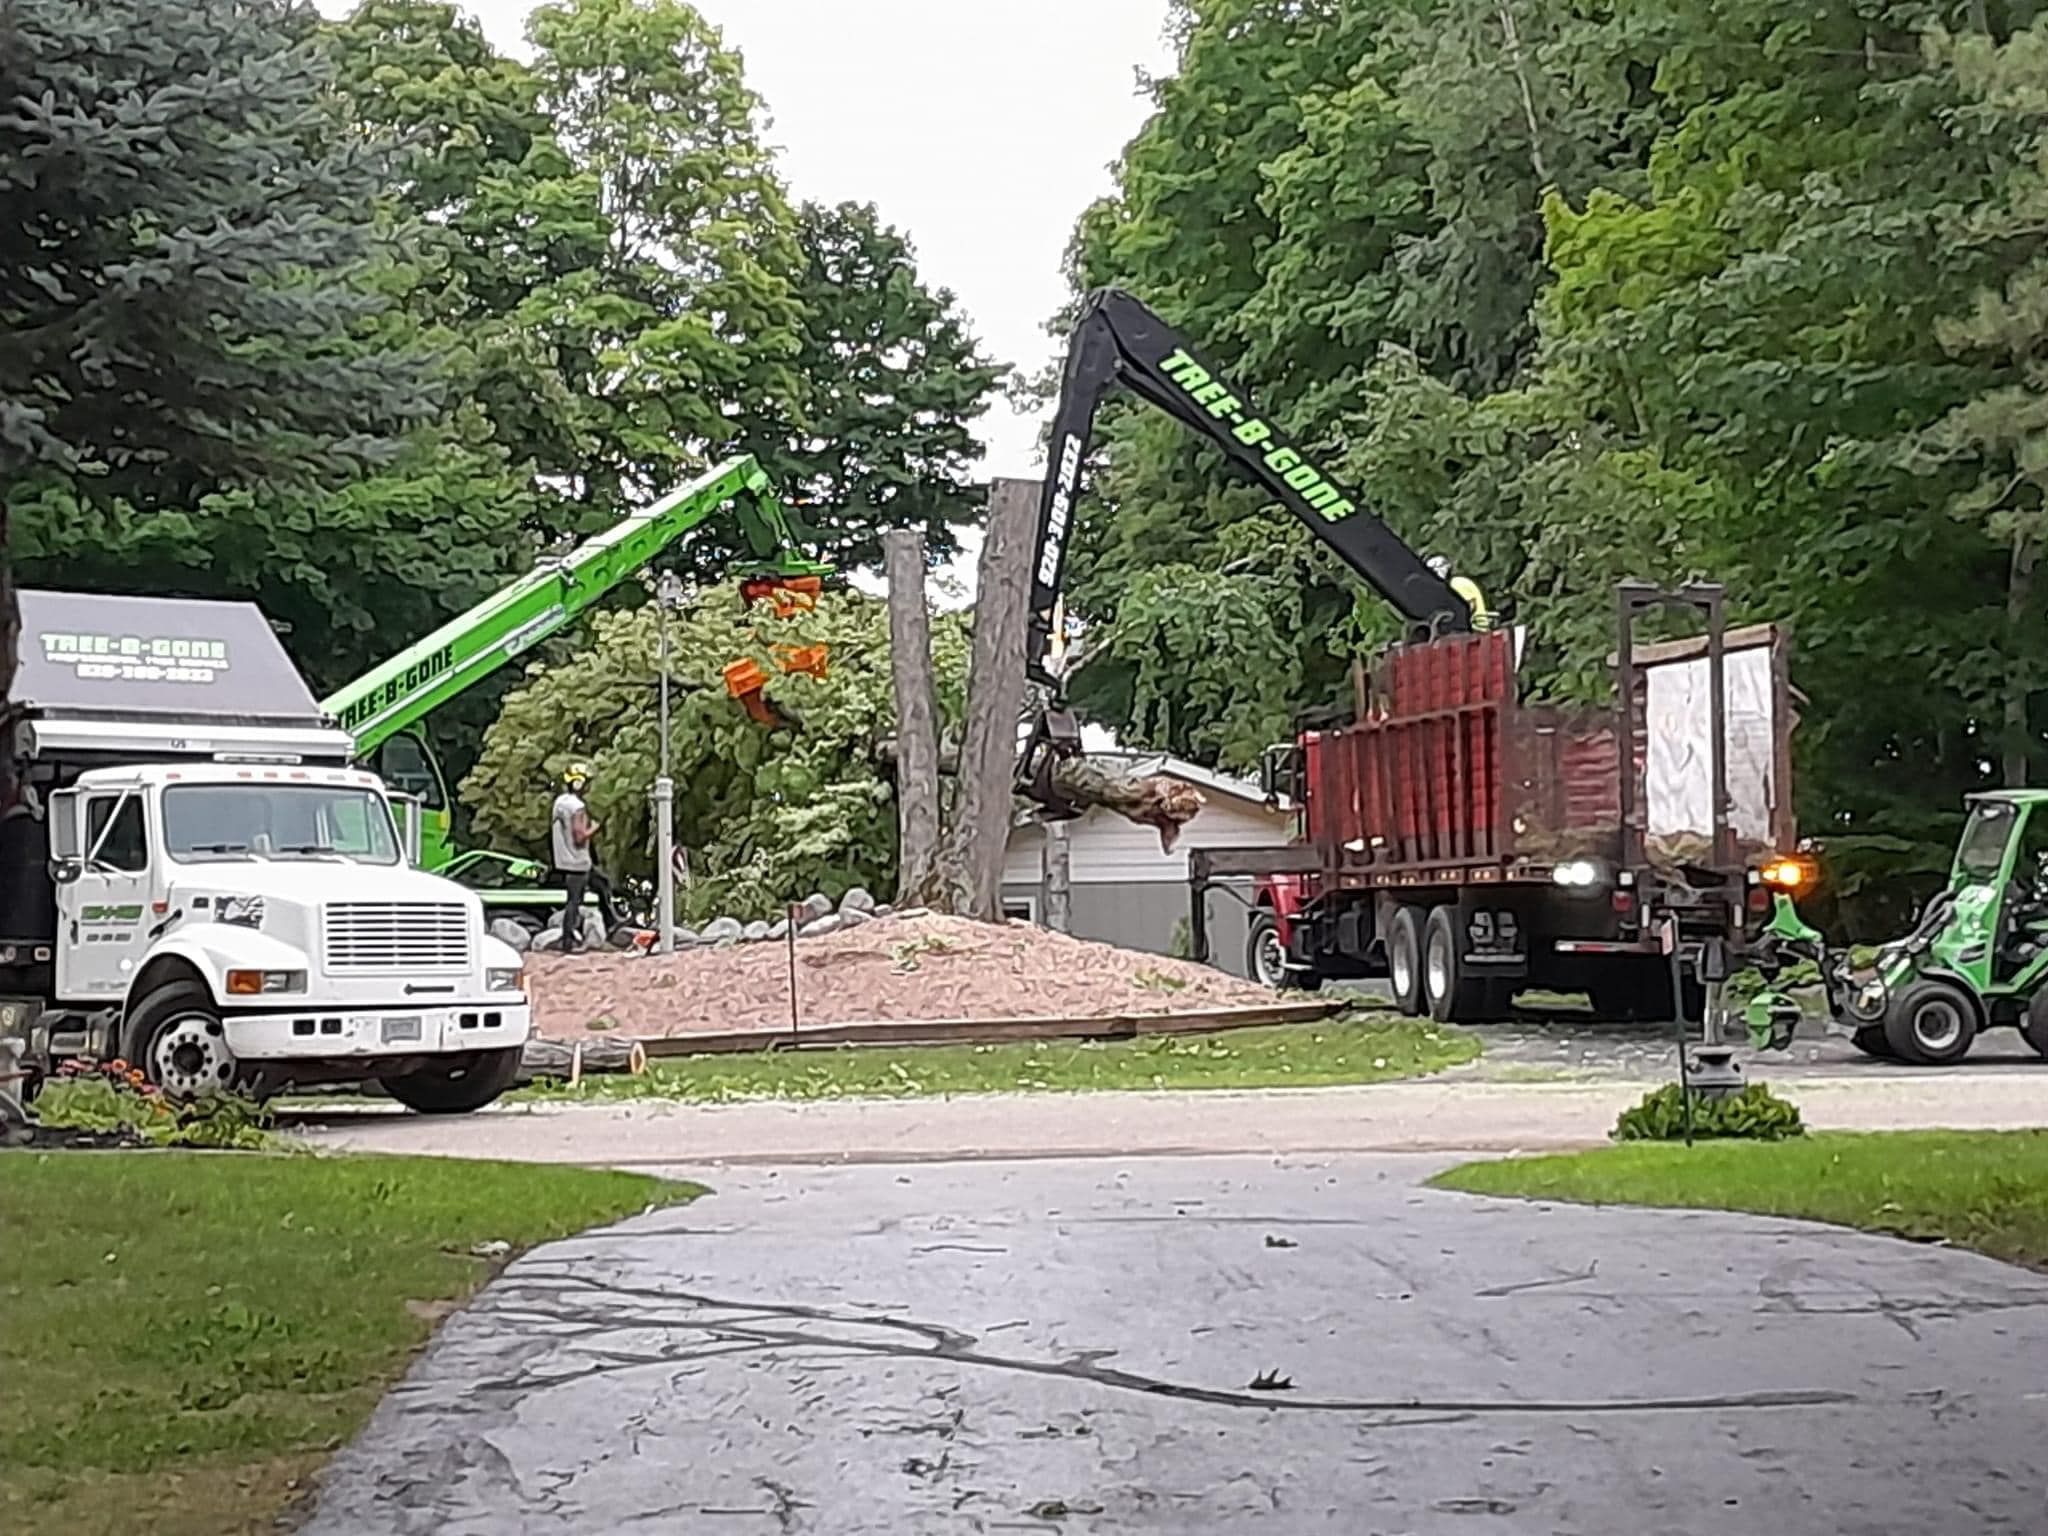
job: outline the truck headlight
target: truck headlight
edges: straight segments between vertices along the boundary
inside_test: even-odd
[[[244,996],[285,993],[303,993],[306,989],[306,972],[297,970],[263,971],[248,969],[233,969],[226,972],[226,990],[230,995]]]
[[[216,921],[254,929],[262,928],[265,915],[265,898],[261,895],[228,895],[217,898],[215,905]]]
[[[1603,878],[1600,866],[1591,860],[1573,860],[1556,866],[1553,870],[1552,880],[1559,886],[1576,889],[1589,889],[1602,883]]]
[[[508,968],[487,968],[486,977],[487,990],[493,992],[504,992],[523,990],[524,968],[516,967]]]

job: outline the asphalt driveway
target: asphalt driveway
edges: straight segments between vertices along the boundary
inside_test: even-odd
[[[1374,1155],[1312,1159],[1234,1157],[720,1170],[711,1198],[529,1254],[453,1320],[329,1474],[310,1534],[750,1532],[1570,1533],[1574,1536],[2036,1532],[2046,1525],[2041,1445],[2048,1442],[2048,1280],[1968,1254],[1762,1218],[1519,1205],[1422,1190],[1416,1181],[1443,1159]]]

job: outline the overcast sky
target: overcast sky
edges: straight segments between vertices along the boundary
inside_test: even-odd
[[[988,354],[1031,371],[1051,357],[1056,344],[1042,326],[1066,296],[1059,264],[1077,215],[1112,184],[1106,168],[1142,123],[1146,104],[1136,91],[1136,68],[1163,74],[1172,58],[1161,38],[1165,0],[699,0],[698,7],[743,52],[749,84],[767,103],[784,174],[796,196],[821,201],[868,200],[912,239],[926,283],[954,290]],[[981,426],[991,475],[1039,473],[1038,423],[998,403]],[[461,0],[499,47],[525,56],[524,22],[534,0]],[[319,0],[329,14],[344,14],[354,0]]]

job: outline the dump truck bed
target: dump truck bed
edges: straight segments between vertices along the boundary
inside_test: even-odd
[[[1557,863],[1581,859],[1623,860],[1632,841],[1624,837],[1617,708],[1526,705],[1518,695],[1516,635],[1495,632],[1453,636],[1390,651],[1370,675],[1357,724],[1305,736],[1303,770],[1308,782],[1306,840],[1324,850],[1326,866],[1456,879],[1546,878]],[[1700,862],[1712,851],[1710,692],[1704,641],[1636,646],[1641,679],[1633,731],[1634,815],[1641,853],[1652,862]],[[1725,640],[1726,748],[1733,852],[1744,859],[1792,847],[1789,737],[1793,719],[1784,634],[1776,625],[1730,631]]]

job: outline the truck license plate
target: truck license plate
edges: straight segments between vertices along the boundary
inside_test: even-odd
[[[382,1041],[386,1044],[405,1042],[419,1042],[422,1038],[422,1020],[419,1016],[386,1017],[382,1021]]]

